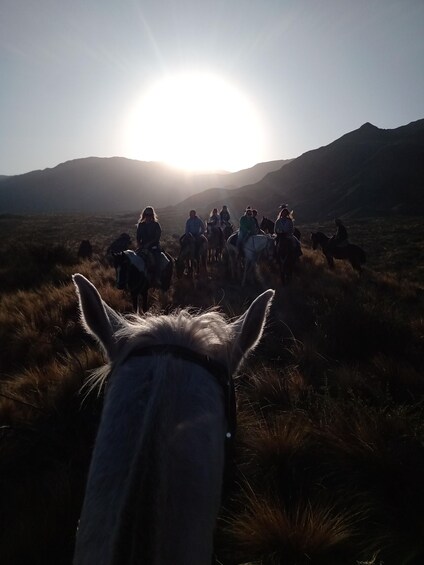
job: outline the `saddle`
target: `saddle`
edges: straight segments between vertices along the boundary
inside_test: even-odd
[[[141,252],[145,250],[138,250],[137,253],[132,250],[123,251],[131,264],[135,267],[141,272],[147,275],[147,260],[145,256]]]
[[[144,249],[139,249],[136,254],[139,258],[143,260],[145,265],[145,274],[153,281],[159,284],[159,278],[166,267],[170,261],[164,252],[162,251],[153,254],[150,250]]]

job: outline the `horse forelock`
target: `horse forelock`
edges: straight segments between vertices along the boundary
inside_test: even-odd
[[[223,314],[213,310],[201,314],[191,309],[182,309],[168,315],[158,316],[152,314],[141,317],[133,316],[127,319],[127,324],[115,335],[119,339],[126,340],[128,349],[125,354],[129,353],[132,348],[139,347],[143,345],[161,344],[178,345],[193,348],[200,353],[211,356],[220,352],[230,338],[229,326]]]
[[[124,318],[122,328],[116,332],[115,337],[118,343],[118,351],[117,356],[113,363],[109,363],[93,371],[84,386],[91,390],[97,388],[101,391],[109,375],[130,356],[131,352],[142,347],[148,347],[152,345],[173,345],[180,346],[211,358],[227,366],[229,365],[229,346],[231,339],[231,327],[224,315],[214,310],[199,314],[196,310],[185,309],[177,311],[172,314],[159,316],[147,313],[142,317],[135,315]]]

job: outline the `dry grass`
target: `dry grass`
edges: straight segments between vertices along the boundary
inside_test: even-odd
[[[314,564],[339,565],[416,565],[423,561],[424,451],[424,426],[422,421],[424,341],[423,292],[424,276],[420,268],[422,224],[412,219],[408,231],[411,248],[395,249],[396,233],[392,222],[375,221],[373,235],[368,224],[359,222],[350,229],[351,239],[366,247],[370,261],[361,276],[340,260],[330,272],[321,253],[307,246],[292,284],[281,288],[275,267],[264,265],[244,289],[227,278],[225,264],[211,266],[204,278],[175,280],[164,303],[156,292],[150,295],[153,313],[188,305],[200,308],[220,307],[231,317],[241,314],[260,291],[270,287],[277,288],[265,337],[237,378],[238,418],[235,481],[228,495],[217,532],[217,553],[225,564],[286,565]],[[89,370],[103,361],[79,323],[76,297],[70,275],[77,271],[87,276],[101,291],[104,300],[123,313],[131,310],[130,297],[114,288],[114,272],[105,259],[106,248],[121,232],[135,233],[135,215],[112,218],[0,218],[0,256],[2,267],[0,306],[0,450],[1,502],[0,554],[7,565],[63,565],[70,563],[78,515],[94,436],[103,399],[88,396],[84,402],[79,389]],[[174,219],[163,219],[165,248],[175,256],[178,250],[178,227]],[[80,240],[90,239],[95,249],[93,260],[77,261],[76,254]],[[17,237],[32,244],[17,246],[13,240]]]

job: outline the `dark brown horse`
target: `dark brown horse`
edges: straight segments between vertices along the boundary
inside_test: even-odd
[[[153,282],[153,277],[149,271],[147,261],[145,257],[139,256],[132,250],[127,250],[122,252],[113,254],[113,260],[116,273],[116,284],[117,288],[123,290],[125,289],[130,291],[134,311],[139,312],[138,301],[140,295],[142,300],[142,311],[146,312],[148,308],[148,292],[150,288],[158,288],[165,292],[169,289],[171,283],[173,271],[173,261],[172,257],[162,251],[158,259],[161,261],[160,272],[160,286]]]
[[[209,222],[207,224],[207,234],[206,236],[208,240],[208,262],[216,262],[220,261],[223,249],[225,243],[223,231],[220,226],[215,226]]]
[[[185,271],[190,277],[195,273],[198,277],[202,270],[206,275],[207,271],[207,264],[208,242],[206,236],[200,235],[196,238],[190,234],[185,234],[180,239],[181,248],[178,257],[175,262],[177,277],[181,278]]]
[[[282,284],[285,284],[291,281],[294,269],[302,253],[300,245],[296,238],[284,237],[277,237],[275,245],[275,255],[279,270]]]
[[[233,225],[229,222],[224,222],[222,225],[222,229],[225,242],[226,241],[227,241],[230,236],[233,232],[234,230]]]
[[[340,247],[332,245],[332,239],[320,231],[315,233],[311,233],[311,240],[313,249],[320,247],[327,260],[329,268],[334,268],[334,259],[341,259],[349,261],[354,269],[358,271],[362,271],[362,266],[366,260],[366,254],[364,250],[358,246],[353,244],[348,244]]]

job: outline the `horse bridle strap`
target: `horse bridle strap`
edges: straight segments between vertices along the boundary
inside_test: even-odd
[[[223,390],[225,401],[225,411],[228,427],[225,438],[227,445],[232,445],[234,440],[237,424],[234,382],[226,366],[206,355],[200,354],[184,346],[160,344],[162,345],[156,345],[142,346],[131,351],[130,356],[137,356],[168,355],[194,363],[202,367],[213,376],[218,382]]]

